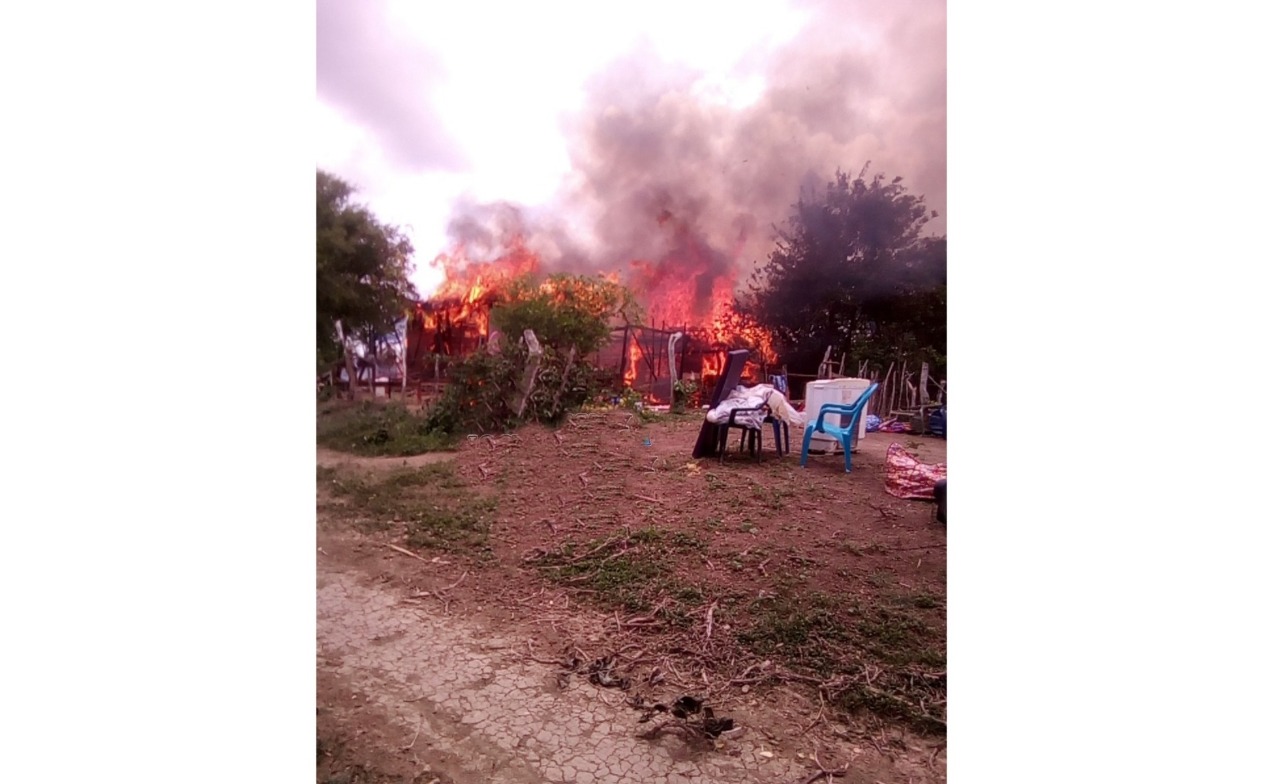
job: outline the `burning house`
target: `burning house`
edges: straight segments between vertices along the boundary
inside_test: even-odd
[[[418,303],[409,317],[406,334],[406,363],[412,376],[414,369],[421,371],[425,362],[433,361],[435,357],[462,357],[471,354],[486,344],[489,338],[489,313],[494,300],[493,294],[488,293],[472,301],[457,298],[435,299]]]
[[[728,317],[733,281],[681,280],[679,276],[655,274],[653,269],[636,262],[626,282],[648,313],[658,316],[645,325],[617,319],[606,342],[588,361],[600,370],[602,379],[618,387],[633,388],[652,403],[670,403],[673,379],[692,381],[700,386],[710,386],[721,371],[729,348],[750,347],[755,353],[746,377],[761,380],[772,357],[765,331],[749,326],[728,327]],[[491,337],[490,314],[502,286],[521,275],[539,275],[542,271],[538,257],[519,245],[516,250],[488,263],[466,263],[453,256],[436,260],[446,271],[446,279],[435,298],[417,304],[407,324],[406,361],[411,382],[447,381],[449,362],[482,349]]]

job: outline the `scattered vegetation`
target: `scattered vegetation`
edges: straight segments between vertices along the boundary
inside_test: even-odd
[[[945,733],[946,656],[944,631],[927,622],[916,610],[937,607],[936,598],[922,602],[923,596],[896,597],[883,602],[842,601],[820,592],[801,595],[786,589],[777,596],[752,600],[745,615],[755,619],[749,628],[739,633],[739,642],[757,654],[778,660],[820,684],[829,702],[851,713],[866,711],[882,717],[904,720],[918,731],[933,734]]]
[[[682,626],[690,623],[689,609],[704,601],[701,588],[680,582],[673,573],[674,554],[706,548],[705,542],[687,532],[670,532],[651,526],[642,529],[624,531],[583,543],[568,541],[557,551],[536,553],[530,558],[552,581],[595,591],[597,602],[607,607],[622,607],[631,612],[653,612],[657,618]]]
[[[317,412],[317,444],[336,450],[366,456],[408,456],[437,451],[451,451],[455,446],[456,438],[434,427],[429,420],[408,410],[404,404],[392,402],[378,403],[367,401],[356,403],[334,400],[319,405]]]
[[[684,379],[680,379],[673,384],[673,395],[670,409],[672,413],[681,413],[692,403],[699,390],[699,384],[692,380]]]
[[[411,547],[451,550],[480,548],[486,545],[488,532],[497,508],[497,498],[477,494],[455,475],[453,465],[434,464],[419,468],[398,470],[385,475],[359,474],[328,468],[318,468],[317,478],[329,500],[322,503],[323,509],[334,518],[346,521],[367,532],[400,530]]]
[[[545,347],[535,378],[533,388],[522,415],[520,408],[528,351],[522,342],[505,338],[497,353],[478,352],[455,364],[451,370],[451,381],[440,398],[428,411],[424,420],[429,430],[453,436],[464,434],[507,431],[524,421],[555,423],[595,395],[594,373],[588,365],[575,359],[570,364],[568,355]]]

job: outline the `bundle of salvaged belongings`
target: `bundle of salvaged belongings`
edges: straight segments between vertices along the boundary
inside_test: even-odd
[[[766,416],[771,413],[776,419],[794,426],[801,427],[807,424],[805,416],[792,407],[784,395],[773,386],[768,384],[760,384],[749,388],[742,386],[735,387],[721,403],[707,412],[706,420],[714,424],[722,424],[728,421],[732,409],[761,409],[741,412],[735,418],[735,424],[754,429],[760,429]]]

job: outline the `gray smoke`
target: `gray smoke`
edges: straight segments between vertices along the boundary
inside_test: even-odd
[[[647,277],[668,277],[696,271],[690,284],[709,291],[709,278],[727,275],[742,283],[748,267],[765,259],[774,244],[774,226],[783,223],[803,190],[820,191],[839,168],[856,174],[870,161],[870,172],[902,177],[908,192],[925,197],[927,206],[939,213],[926,231],[946,233],[946,21],[944,0],[905,3],[824,1],[804,4],[812,19],[797,37],[777,51],[763,55],[764,90],[753,104],[735,109],[700,98],[693,89],[697,75],[663,62],[648,48],[623,58],[588,82],[586,107],[569,137],[574,174],[556,211],[535,216],[506,204],[501,211],[475,204],[460,205],[452,225],[457,239],[476,236],[480,226],[520,226],[552,270],[582,271],[627,268],[634,259],[659,264]],[[588,237],[579,243],[565,222],[570,215],[585,221]]]

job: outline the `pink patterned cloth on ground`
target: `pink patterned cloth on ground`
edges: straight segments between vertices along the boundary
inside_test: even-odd
[[[925,464],[907,451],[905,447],[895,442],[888,447],[886,458],[886,491],[896,497],[906,499],[921,499],[932,500],[934,496],[934,487],[937,482],[946,478],[946,464]]]

